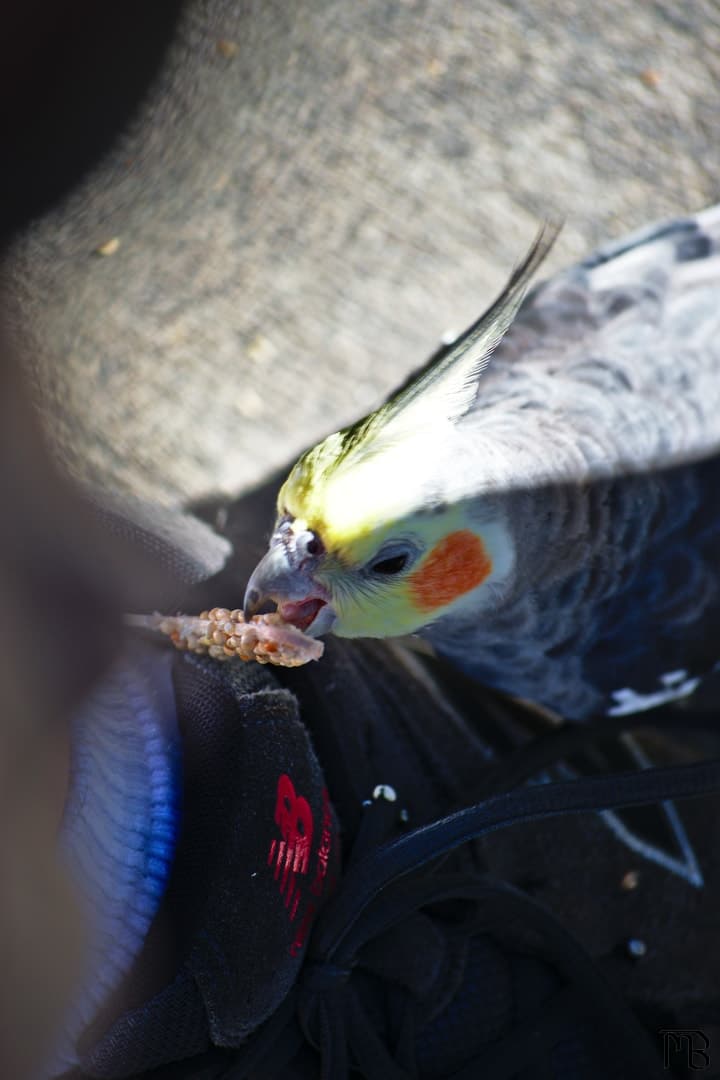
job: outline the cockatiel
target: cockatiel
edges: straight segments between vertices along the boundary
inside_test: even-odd
[[[546,228],[490,309],[368,417],[322,441],[300,458],[280,490],[270,548],[248,582],[244,607],[249,615],[271,597],[285,619],[313,634],[381,637],[416,634],[476,679],[577,719],[634,712],[690,693],[720,659],[720,205],[698,215],[637,233],[522,296],[555,236]]]

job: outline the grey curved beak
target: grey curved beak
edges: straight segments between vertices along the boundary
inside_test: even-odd
[[[266,601],[271,600],[279,602],[290,600],[301,600],[317,589],[308,573],[291,565],[287,549],[284,544],[273,544],[259,563],[249,579],[245,593],[243,607],[246,620],[256,614]]]

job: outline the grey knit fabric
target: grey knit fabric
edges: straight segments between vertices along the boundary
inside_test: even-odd
[[[83,476],[164,500],[246,488],[321,435],[366,411],[429,353],[445,330],[462,328],[487,303],[545,215],[562,215],[567,224],[547,272],[646,221],[688,212],[717,200],[720,153],[717,135],[720,35],[715,0],[684,5],[525,0],[510,5],[474,0],[468,3],[307,0],[258,4],[197,0],[188,5],[175,42],[142,113],[100,168],[20,244],[8,268],[49,428],[66,460]],[[95,251],[116,237],[116,253],[103,257]]]

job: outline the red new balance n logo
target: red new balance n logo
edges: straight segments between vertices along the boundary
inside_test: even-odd
[[[291,921],[295,919],[301,897],[298,879],[300,875],[308,875],[313,834],[313,819],[310,805],[304,797],[298,796],[290,777],[285,774],[279,776],[275,812],[275,820],[282,838],[272,840],[268,855],[268,865],[274,866],[274,877],[277,882]]]

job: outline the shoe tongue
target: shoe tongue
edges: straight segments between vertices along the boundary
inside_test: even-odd
[[[337,875],[339,852],[336,823],[321,771],[293,697],[257,666],[220,665],[186,654],[175,658],[174,685],[183,750],[184,776],[180,833],[172,875],[157,921],[166,929],[150,936],[124,992],[124,1013],[96,1028],[81,1065],[91,1076],[124,1076],[204,1051],[209,1039],[217,1046],[236,1047],[279,1006],[297,977],[312,924]],[[174,956],[168,957],[168,940],[174,941]]]
[[[208,1016],[212,1040],[216,1045],[236,1046],[277,1008],[296,979],[312,924],[337,874],[338,846],[336,824],[323,777],[293,696],[282,689],[265,689],[248,693],[246,686],[235,686],[231,697],[214,667],[202,680],[181,675],[177,683],[185,720],[186,758],[193,772],[188,774],[186,813],[189,826],[186,848],[179,852],[178,869],[187,875],[182,899],[185,918],[189,917],[195,934],[188,965],[201,991]]]
[[[186,802],[187,836],[178,853],[177,874],[183,878],[175,899],[191,948],[187,965],[201,990],[214,1043],[235,1046],[277,1008],[296,978],[313,921],[337,873],[337,828],[323,777],[293,696],[264,677],[258,689],[258,673],[244,668],[226,672],[211,664],[188,661],[177,668],[176,687],[187,763]],[[212,928],[212,944],[206,939]]]

